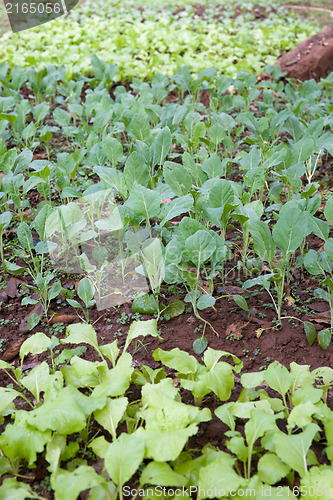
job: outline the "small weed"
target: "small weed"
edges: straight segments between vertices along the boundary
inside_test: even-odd
[[[136,321],[144,319],[140,313],[128,313],[122,312],[121,315],[116,321],[119,324],[126,325],[131,323],[132,321]]]
[[[237,335],[232,333],[230,334],[225,337],[227,339],[225,340],[236,341],[240,341],[243,337],[243,335],[241,334]]]
[[[47,493],[52,491],[52,488],[50,482],[50,476],[46,476],[40,483],[39,485],[40,489],[40,492],[43,494]]]
[[[119,324],[125,325],[130,323],[131,319],[131,315],[124,312],[123,312],[119,318],[117,318],[116,322]]]
[[[63,324],[65,323],[58,323],[54,325],[51,326],[49,330],[49,333],[53,335],[57,335],[63,333],[65,325]]]
[[[4,348],[3,350],[3,344],[8,340],[3,338],[1,339],[0,340],[0,352],[3,352]]]

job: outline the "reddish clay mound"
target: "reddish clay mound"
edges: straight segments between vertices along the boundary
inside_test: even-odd
[[[333,69],[333,27],[329,26],[321,32],[307,39],[292,50],[279,58],[276,63],[283,71],[287,72],[287,77],[294,78],[301,80],[307,80],[313,78],[317,80],[327,76]]]

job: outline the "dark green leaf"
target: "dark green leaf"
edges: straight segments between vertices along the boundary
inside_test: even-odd
[[[152,315],[158,312],[157,305],[153,295],[152,295],[145,294],[140,296],[135,299],[134,300],[132,304],[132,312],[135,313],[145,314]]]
[[[193,343],[193,351],[197,354],[201,354],[204,352],[208,345],[208,342],[206,338],[204,337],[199,337],[201,338],[197,338]]]
[[[308,342],[311,346],[315,342],[317,335],[316,329],[314,325],[310,322],[306,321],[304,323],[304,328]]]
[[[326,329],[324,329],[319,332],[318,333],[318,342],[322,349],[326,350],[329,346],[331,341],[332,334],[330,329],[328,328]]]

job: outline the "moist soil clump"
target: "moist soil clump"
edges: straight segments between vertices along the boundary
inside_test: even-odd
[[[317,81],[328,76],[333,69],[333,27],[329,26],[319,33],[307,39],[292,50],[280,57],[276,63],[286,75],[289,78],[293,78],[304,81],[313,78]]]

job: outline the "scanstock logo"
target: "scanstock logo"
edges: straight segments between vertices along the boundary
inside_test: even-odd
[[[4,0],[5,6],[11,27],[13,32],[18,32],[32,28],[46,23],[61,16],[68,14],[69,11],[78,4],[79,0],[46,0],[42,1],[38,0],[34,1],[20,0]]]

